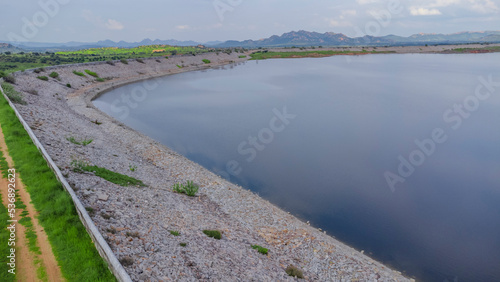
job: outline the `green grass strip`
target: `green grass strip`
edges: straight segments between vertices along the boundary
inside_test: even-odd
[[[4,156],[2,151],[0,149],[0,168],[2,175],[3,178],[7,179],[8,177],[8,171],[9,167],[7,162]]]
[[[39,213],[38,220],[45,230],[62,271],[63,276],[70,281],[115,281],[114,277],[107,267],[105,262],[99,255],[89,236],[79,218],[70,196],[63,188],[24,129],[5,99],[0,94],[0,123],[6,139],[7,146],[15,164],[15,170],[21,173],[22,180],[31,196],[32,202]],[[4,224],[5,220],[1,219],[0,224]]]
[[[95,166],[86,166],[82,169],[88,172],[93,172],[95,175],[100,177],[108,181],[116,184],[122,186],[146,186],[143,182],[137,179],[130,177],[129,176],[117,173],[101,167]]]
[[[12,281],[16,281],[16,275],[8,272],[10,268],[7,264],[9,262],[9,258],[6,257],[10,255],[10,247],[7,242],[10,236],[10,232],[7,228],[8,224],[7,220],[11,220],[8,215],[7,208],[3,204],[1,194],[0,196],[0,243],[1,241],[0,250],[0,281],[10,282]],[[3,156],[0,157],[3,158]],[[3,173],[3,167],[2,170]]]
[[[252,59],[250,60],[261,60],[273,58],[293,58],[320,57],[337,55],[358,54],[374,54],[395,53],[391,51],[370,51],[372,52],[364,51],[312,51],[290,52],[260,52],[260,51],[250,55]]]

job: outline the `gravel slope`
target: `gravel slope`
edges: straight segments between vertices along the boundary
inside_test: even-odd
[[[38,74],[28,71],[17,74],[17,90],[22,92],[29,105],[17,107],[46,149],[65,175],[84,205],[92,209],[91,217],[119,259],[123,260],[126,269],[134,281],[294,281],[285,272],[286,267],[292,264],[303,270],[306,281],[408,281],[405,277],[303,222],[250,192],[226,181],[148,137],[131,129],[96,109],[90,100],[105,90],[144,79],[208,67],[201,60],[205,58],[211,60],[210,67],[247,60],[238,57],[241,53],[176,57],[146,60],[142,63],[132,61],[127,65],[117,62],[114,66],[106,63],[87,65],[60,66]],[[121,187],[88,173],[83,174],[72,172],[70,162],[76,158],[142,180],[148,187]],[[197,197],[191,198],[172,192],[171,187],[174,183],[192,180],[201,186]],[[110,80],[99,82],[89,76],[81,77],[73,74],[73,70],[82,71],[89,69]],[[211,239],[201,232],[205,229],[216,229],[224,232],[221,240]],[[76,145],[66,140],[70,137],[94,139],[89,146]],[[60,80],[51,79],[47,82],[36,79],[37,75],[46,75],[53,71],[59,72]],[[250,247],[255,244],[269,248],[269,256],[262,255]],[[170,230],[180,231],[180,236],[170,235]],[[136,166],[137,170],[132,172],[128,166]],[[181,70],[177,65],[186,65]],[[185,248],[179,243],[188,243]]]

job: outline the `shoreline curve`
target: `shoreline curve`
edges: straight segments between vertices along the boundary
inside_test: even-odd
[[[352,279],[390,281],[405,281],[409,279],[358,251],[312,227],[249,191],[227,181],[154,140],[136,131],[97,109],[91,101],[99,96],[124,85],[188,71],[198,70],[246,61],[235,54],[231,55],[210,53],[196,56],[173,57],[159,64],[154,60],[145,60],[145,64],[131,61],[129,65],[108,66],[105,62],[89,65],[68,65],[50,68],[59,72],[61,80],[40,81],[30,72],[19,74],[16,89],[23,93],[29,105],[17,107],[56,164],[60,167],[81,202],[97,211],[91,218],[118,258],[131,258],[134,262],[125,268],[133,280],[164,279],[190,280],[194,279],[219,280],[255,279],[262,280],[291,280],[283,269],[292,264],[302,269],[307,280],[335,280]],[[72,159],[83,159],[102,167],[143,180],[148,188],[121,187],[89,174],[72,173],[69,165]],[[174,183],[195,180],[200,186],[199,197],[192,199],[172,192],[170,188]],[[113,77],[109,81],[99,83],[88,77],[80,78],[71,73],[73,69],[81,70],[82,66]],[[70,136],[90,136],[94,141],[86,147],[78,147],[65,140]],[[217,229],[223,231],[223,239],[219,241],[203,236],[202,229]],[[270,252],[267,256],[260,255],[249,246],[255,244],[269,248]],[[30,89],[39,89],[38,95],[27,94]],[[205,58],[214,62],[208,66],[200,61]],[[176,65],[181,62],[189,65],[181,70]],[[169,233],[174,230],[181,232],[180,238]],[[126,166],[137,165],[137,171],[133,172]],[[137,237],[127,235],[137,231]],[[69,82],[74,88],[64,87]],[[179,243],[188,243],[186,248]],[[94,120],[103,124],[97,125]]]

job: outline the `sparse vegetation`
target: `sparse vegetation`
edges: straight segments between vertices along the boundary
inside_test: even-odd
[[[183,68],[184,67],[177,64],[176,66],[179,68]]]
[[[193,183],[193,181],[187,181],[187,183],[186,184],[182,184],[178,183],[174,184],[173,189],[174,192],[189,195],[187,196],[193,197],[195,196],[199,189],[199,186]]]
[[[119,261],[124,267],[128,267],[132,265],[133,265],[134,262],[132,258],[128,257],[122,257],[124,258],[120,258]]]
[[[142,187],[147,186],[143,182],[137,179],[121,174],[117,173],[101,167],[95,166],[90,165],[88,162],[80,160],[74,160],[71,162],[71,166],[74,172],[80,173],[87,172],[94,173],[95,175],[115,184],[122,186],[140,186]]]
[[[38,95],[39,94],[37,90],[33,89],[30,89],[26,91],[28,93],[34,95]]]
[[[203,233],[209,237],[219,240],[222,238],[221,233],[220,231],[216,230],[203,230]]]
[[[85,207],[86,210],[90,216],[93,216],[95,214],[95,210],[91,207]]]
[[[325,57],[337,55],[349,55],[373,53],[378,53],[382,54],[387,53],[395,53],[392,51],[383,51],[367,52],[366,50],[360,51],[317,51],[287,52],[269,52],[267,50],[255,52],[250,55],[252,60],[261,60],[273,58],[294,58],[317,57]]]
[[[13,85],[9,84],[4,82],[3,84],[2,82],[2,87],[6,95],[12,102],[18,104],[25,105],[27,104],[26,101],[24,101],[22,94],[16,91]]]
[[[16,84],[16,80],[14,76],[12,75],[5,75],[3,78],[5,82],[13,84]]]
[[[43,81],[48,81],[49,80],[47,76],[38,76],[37,78]]]
[[[180,243],[180,246],[185,247],[187,246],[187,243]]]
[[[91,76],[98,78],[99,77],[97,73],[94,72],[89,70],[85,70],[86,73]]]
[[[127,230],[126,235],[128,237],[139,238],[140,236],[141,235],[137,232],[128,232]]]
[[[207,59],[203,59],[202,61],[206,64],[212,63],[211,62],[211,61]]]
[[[6,138],[7,147],[13,160],[22,173],[22,180],[31,196],[32,203],[39,213],[38,220],[48,237],[62,273],[66,280],[79,281],[114,281],[114,277],[108,269],[105,263],[98,253],[89,236],[79,218],[71,198],[61,185],[28,135],[5,99],[0,94],[0,123]],[[3,274],[0,274],[0,281],[8,281],[1,278]],[[6,220],[0,220],[2,227]],[[2,214],[0,210],[0,219],[2,219]]]
[[[137,169],[137,167],[138,166],[134,165],[129,164],[129,170],[133,172],[135,172]]]
[[[99,82],[103,82],[106,80],[103,78],[97,78],[96,81]]]
[[[251,247],[254,249],[258,250],[259,253],[266,255],[268,254],[268,249],[260,246],[258,245],[252,245]]]
[[[74,74],[78,76],[85,77],[85,74],[81,72],[79,72],[75,70],[76,71],[73,71]]]
[[[116,228],[112,226],[112,227],[106,229],[106,232],[113,234],[116,234],[117,232]]]
[[[125,59],[121,59],[120,62],[124,64],[128,64],[128,61]]]
[[[288,275],[294,277],[302,279],[304,278],[302,271],[296,267],[292,265],[289,265],[285,270]]]
[[[115,66],[115,63],[113,61],[109,61],[109,60],[105,62],[109,65]]]
[[[136,59],[136,61],[140,63],[145,64],[145,62],[141,59]]]
[[[244,55],[240,55],[239,58],[246,58],[248,56]]]
[[[66,138],[66,139],[70,142],[77,145],[81,145],[86,146],[93,142],[93,139],[86,139],[86,138],[81,140],[77,140],[75,137],[71,136]]]
[[[66,87],[71,88],[72,88],[71,84],[67,83],[66,86]]]
[[[48,75],[52,78],[58,78],[59,76],[60,75],[56,72],[53,72]]]
[[[178,231],[174,231],[173,230],[169,231],[171,235],[176,236],[180,236],[180,233]]]

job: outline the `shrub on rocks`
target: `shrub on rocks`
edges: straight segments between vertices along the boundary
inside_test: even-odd
[[[285,270],[288,275],[293,277],[300,278],[304,278],[302,271],[296,267],[292,265],[289,265]]]
[[[209,237],[219,240],[222,238],[221,233],[220,231],[216,230],[203,230],[203,233]]]

